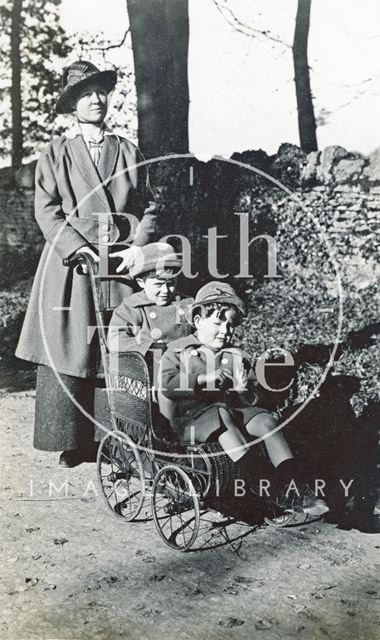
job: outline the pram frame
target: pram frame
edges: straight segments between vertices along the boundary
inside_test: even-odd
[[[147,498],[151,497],[151,508],[156,528],[164,542],[173,549],[186,551],[192,547],[199,533],[201,509],[210,509],[210,498],[215,498],[215,487],[222,491],[230,487],[234,472],[234,464],[218,445],[197,445],[193,443],[180,443],[168,429],[167,420],[156,411],[153,419],[152,395],[150,382],[152,378],[147,362],[140,353],[131,351],[110,354],[107,345],[105,313],[110,310],[109,296],[106,290],[106,301],[103,283],[121,277],[100,274],[99,265],[88,253],[79,253],[64,261],[65,266],[76,267],[89,277],[93,301],[111,425],[111,430],[97,423],[105,432],[99,446],[97,461],[97,472],[99,488],[109,510],[117,517],[127,522],[137,519]],[[277,523],[276,514],[266,522],[285,526],[293,520],[293,514],[281,515]],[[118,500],[117,482],[123,487],[124,499]],[[102,474],[102,468],[108,464],[111,468],[108,474]],[[170,524],[169,533],[164,530],[164,523]],[[183,514],[190,511],[190,516],[186,522]],[[107,491],[107,481],[111,483],[112,489]],[[110,499],[111,495],[116,496],[116,502]],[[195,460],[200,461],[200,468],[195,464]],[[177,527],[172,525],[175,518]],[[131,490],[132,482],[136,486]],[[154,424],[158,416],[158,424]]]

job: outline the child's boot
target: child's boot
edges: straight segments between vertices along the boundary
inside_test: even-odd
[[[277,493],[276,500],[279,506],[286,511],[293,512],[306,513],[313,516],[320,516],[329,511],[329,507],[323,499],[317,497],[308,484],[300,480],[298,468],[297,464],[294,459],[288,459],[283,462],[276,468],[277,484]]]

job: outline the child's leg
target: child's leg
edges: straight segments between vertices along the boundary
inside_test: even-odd
[[[306,512],[312,515],[321,515],[328,511],[328,507],[324,501],[316,498],[315,494],[313,494],[307,484],[301,483],[298,477],[298,469],[292,453],[281,431],[271,433],[275,428],[277,424],[276,420],[270,415],[266,413],[256,414],[247,424],[246,427],[248,433],[257,437],[262,437],[270,434],[264,440],[270,459],[276,470],[278,497],[279,503],[285,510]],[[299,484],[301,490],[293,491],[289,491],[289,483],[292,480]]]
[[[252,418],[246,425],[247,432],[251,435],[258,437],[269,436],[263,439],[270,459],[274,467],[278,467],[283,461],[293,459],[293,455],[281,431],[270,433],[276,428],[277,423],[274,417],[266,413],[260,413]]]
[[[235,462],[244,456],[248,452],[249,448],[247,441],[243,434],[242,434],[235,421],[229,412],[223,408],[219,408],[219,415],[222,422],[226,428],[225,432],[219,436],[218,441],[226,452]]]

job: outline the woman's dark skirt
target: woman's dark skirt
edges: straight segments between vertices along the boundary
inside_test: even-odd
[[[96,436],[93,422],[82,413],[79,407],[83,408],[90,416],[94,416],[95,384],[95,378],[81,378],[60,374],[61,386],[53,370],[49,366],[39,365],[37,373],[34,442],[35,449],[47,451],[64,451],[78,449],[83,451],[90,450]],[[67,390],[78,403],[78,407],[73,403],[67,392]]]

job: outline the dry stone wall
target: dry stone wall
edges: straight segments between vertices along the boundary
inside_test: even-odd
[[[361,289],[377,282],[380,276],[380,148],[365,159],[357,154],[351,154],[339,146],[332,146],[317,154],[309,154],[307,161],[301,172],[301,178],[304,188],[309,190],[309,197],[313,197],[333,212],[328,230],[331,240],[340,251],[343,265],[348,282],[357,289]]]
[[[378,254],[380,247],[380,147],[367,157],[352,153],[339,146],[330,146],[320,152],[314,152],[306,155],[295,145],[283,144],[275,156],[267,156],[263,151],[235,154],[234,158],[254,166],[258,165],[304,198],[305,202],[321,209],[320,221],[325,227],[334,245],[340,250],[348,279],[353,285],[360,289],[375,281],[380,275]],[[0,261],[1,281],[3,285],[33,274],[38,256],[43,245],[43,237],[34,219],[32,179],[24,180],[24,170],[19,180],[20,187],[9,189],[0,184]],[[269,191],[263,194],[260,190],[250,198],[252,204],[267,199],[269,207],[276,206]],[[16,260],[19,266],[17,278],[12,276],[13,264]],[[245,193],[247,185],[241,184],[241,193]],[[165,188],[163,188],[163,200],[165,205]],[[239,185],[233,187],[238,193]],[[215,185],[215,174],[211,182]],[[158,182],[163,178],[158,174]],[[169,179],[166,173],[164,181]]]
[[[34,217],[34,193],[32,189],[13,188],[13,189],[0,188],[0,288],[6,288],[19,281],[27,279],[34,273],[43,244],[43,237]]]

